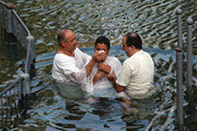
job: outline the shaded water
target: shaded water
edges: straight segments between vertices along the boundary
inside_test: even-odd
[[[28,130],[74,130],[78,129],[95,130],[125,130],[128,128],[135,130],[144,130],[152,126],[152,130],[158,130],[166,126],[166,130],[177,130],[175,109],[176,103],[176,76],[175,72],[176,56],[175,48],[177,45],[177,31],[175,9],[179,6],[183,11],[183,37],[184,49],[186,46],[186,17],[191,16],[196,22],[197,18],[196,8],[197,10],[197,0],[186,1],[182,0],[125,0],[110,0],[106,1],[100,0],[45,0],[9,0],[3,0],[6,2],[11,2],[17,5],[16,11],[27,25],[36,40],[36,52],[37,56],[35,65],[36,69],[36,74],[33,79],[32,83],[33,87],[32,90],[37,93],[35,99],[32,105],[32,109],[28,111],[29,117],[25,119],[23,124],[20,124],[17,128]],[[57,48],[56,35],[61,28],[68,28],[73,30],[76,34],[79,43],[79,47],[90,47],[81,49],[89,54],[93,54],[93,50],[92,46],[95,39],[101,35],[106,35],[114,46],[111,49],[110,55],[118,57],[122,62],[127,58],[125,53],[120,48],[122,37],[127,31],[137,31],[143,38],[145,50],[150,53],[154,60],[156,69],[155,72],[155,86],[161,87],[161,94],[154,99],[155,103],[148,108],[139,108],[138,112],[134,111],[126,112],[119,101],[109,99],[99,100],[95,103],[90,104],[84,103],[77,103],[67,102],[61,97],[53,92],[50,80],[52,61]],[[0,90],[8,85],[22,69],[23,59],[12,63],[7,57],[1,53],[0,62],[1,63]],[[196,78],[197,62],[197,42],[196,38],[197,34],[197,23],[195,22],[193,28],[193,87],[194,91],[191,105],[196,108],[196,88],[197,82]],[[185,130],[195,130],[196,116],[196,111],[192,112],[188,107],[187,97],[184,92],[184,123]],[[186,71],[185,56],[183,65],[184,71]],[[185,78],[186,74],[184,74],[184,86],[185,84]],[[7,66],[12,64],[16,66]]]

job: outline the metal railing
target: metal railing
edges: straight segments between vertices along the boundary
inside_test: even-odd
[[[0,13],[2,21],[2,27],[4,31],[5,40],[7,43],[12,45],[13,44],[17,43],[15,39],[16,39],[22,44],[25,49],[27,53],[26,54],[25,73],[29,73],[30,71],[31,64],[33,64],[33,60],[35,57],[35,52],[34,37],[31,35],[29,30],[21,19],[15,11],[5,3],[1,1],[0,2]]]
[[[19,116],[25,113],[26,103],[27,97],[30,92],[30,77],[29,75],[31,67],[35,58],[34,37],[30,33],[30,32],[26,26],[14,10],[5,4],[4,2],[0,1],[0,11],[2,27],[5,32],[5,38],[6,42],[12,44],[15,36],[19,42],[23,45],[26,50],[25,72],[17,78],[15,82],[2,92],[0,94],[0,127],[9,127],[12,125],[16,124],[16,120],[20,118]],[[176,59],[177,67],[176,71],[177,81],[177,121],[179,126],[179,130],[183,130],[183,91],[182,84],[183,86],[182,69],[182,31],[181,18],[182,10],[178,9],[176,11],[177,18],[178,32],[178,45],[176,51]],[[187,47],[187,88],[189,92],[191,92],[192,84],[192,28],[193,20],[189,17],[187,20],[188,29],[187,36],[187,42],[188,40]],[[14,36],[10,34],[14,34]]]
[[[181,131],[183,130],[183,123],[184,125],[183,116],[183,73],[182,64],[183,60],[182,59],[183,52],[182,37],[183,39],[182,32],[182,24],[181,20],[182,10],[178,8],[179,9],[176,9],[177,20],[178,38],[178,44],[176,50],[176,71],[177,91],[177,121],[179,129]],[[193,21],[191,17],[188,17],[186,22],[187,22],[187,59],[187,79],[187,86],[186,84],[187,90],[187,95],[192,96],[192,91],[191,93],[192,87],[192,27]]]
[[[29,30],[21,19],[18,15],[14,10],[12,4],[7,4],[1,1],[0,2],[0,26],[3,33],[4,41],[5,44],[14,45],[19,43],[16,42],[20,42],[26,51],[26,55],[25,62],[24,72],[16,78],[15,82],[8,87],[0,93],[0,128],[10,128],[15,125],[17,124],[17,123],[23,116],[26,112],[26,110],[28,103],[29,103],[28,98],[29,97],[31,92],[30,89],[31,84],[30,79],[31,70],[34,65],[35,57],[35,52],[34,37],[31,35]]]
[[[20,118],[23,118],[26,112],[26,110],[28,106],[28,95],[30,92],[30,87],[29,83],[30,83],[29,75],[24,73],[16,79],[16,81],[2,92],[0,94],[0,128],[9,128],[15,126],[20,120]]]

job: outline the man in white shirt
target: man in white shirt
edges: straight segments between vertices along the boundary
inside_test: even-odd
[[[120,74],[115,83],[117,83],[116,84],[115,88],[118,93],[119,91],[119,95],[123,94],[123,97],[127,97],[129,99],[142,99],[147,98],[151,96],[151,92],[154,75],[154,64],[152,59],[150,55],[146,52],[142,50],[142,41],[139,35],[131,32],[126,34],[123,38],[122,42],[123,47],[122,48],[126,53],[129,58],[126,59],[123,63],[123,65]]]
[[[95,52],[104,52],[105,55],[104,59],[96,62],[99,64],[95,65],[89,77],[90,80],[92,80],[94,86],[93,87],[93,91],[92,95],[95,97],[110,97],[114,98],[116,95],[116,91],[114,88],[113,82],[109,80],[111,78],[108,78],[109,76],[115,74],[113,75],[117,78],[121,69],[121,64],[119,60],[116,57],[108,56],[110,49],[110,41],[107,37],[103,36],[101,36],[97,38],[94,44],[94,48]],[[104,69],[101,71],[98,69],[100,68]]]
[[[89,87],[87,82],[87,78],[90,74],[94,65],[95,65],[97,61],[104,59],[104,53],[95,52],[93,56],[89,56],[81,51],[80,50],[77,46],[77,41],[76,41],[74,32],[68,29],[62,29],[59,33],[57,37],[59,48],[54,58],[52,70],[52,76],[55,81],[56,87],[58,88],[57,91],[64,97],[72,99],[80,99],[84,97],[84,92],[91,92],[92,88],[93,87]]]

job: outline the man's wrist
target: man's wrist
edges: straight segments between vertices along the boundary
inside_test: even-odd
[[[92,62],[96,63],[97,61],[98,60],[94,57],[92,57],[91,61],[92,59]]]
[[[106,72],[108,74],[112,73],[112,69],[110,68],[111,69]]]
[[[115,88],[117,92],[121,92],[125,90],[125,87],[121,86],[120,85],[116,83],[114,87]]]

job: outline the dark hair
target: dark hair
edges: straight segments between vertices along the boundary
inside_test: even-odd
[[[106,45],[108,50],[110,50],[110,41],[107,37],[103,36],[101,36],[97,38],[94,45],[96,46],[97,44],[102,43]]]
[[[135,33],[131,32],[130,32],[126,34],[127,39],[126,42],[127,46],[129,47],[133,45],[134,46],[138,49],[142,49],[142,41],[139,35]]]

